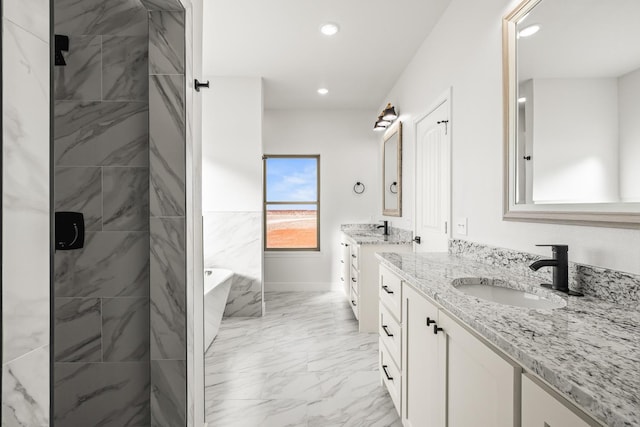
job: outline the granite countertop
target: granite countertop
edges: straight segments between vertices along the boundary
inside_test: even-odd
[[[382,233],[382,229],[378,229],[376,224],[346,224],[341,226],[341,231],[344,233],[356,243],[362,245],[371,245],[380,244],[399,245],[412,243],[412,232],[392,227],[388,227],[390,232],[388,236],[384,236]]]
[[[599,421],[609,426],[640,426],[640,314],[637,310],[590,297],[569,297],[561,293],[555,292],[568,302],[566,307],[551,310],[529,309],[494,303],[464,294],[450,285],[455,278],[478,277],[501,279],[520,288],[529,286],[539,290],[539,282],[533,278],[520,275],[508,269],[484,264],[450,254],[378,253],[376,258],[414,287],[437,302],[446,310],[470,326],[479,334],[522,365],[528,371],[535,373],[557,389],[565,397],[584,409]]]

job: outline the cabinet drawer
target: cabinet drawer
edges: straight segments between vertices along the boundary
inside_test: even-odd
[[[355,291],[359,294],[360,293],[359,286],[359,273],[356,269],[355,267],[351,266],[350,281],[350,286],[353,287]]]
[[[359,245],[352,244],[348,247],[350,247],[350,251],[351,265],[352,265],[357,269],[359,269]]]
[[[358,304],[359,304],[357,291],[355,291],[353,287],[350,287],[350,292],[349,303],[354,313],[356,319],[359,319],[359,308]]]
[[[381,302],[385,304],[388,309],[390,314],[395,317],[398,322],[401,320],[401,279],[384,266],[380,266],[379,275],[379,297]]]
[[[379,367],[382,380],[386,387],[391,397],[398,415],[400,415],[401,401],[401,376],[400,371],[390,356],[386,347],[382,341],[380,341],[379,346]]]
[[[379,307],[380,312],[379,314],[380,318],[379,331],[380,339],[385,345],[389,352],[389,354],[399,368],[402,368],[401,357],[401,341],[402,333],[400,324],[389,312],[387,308],[381,303]]]

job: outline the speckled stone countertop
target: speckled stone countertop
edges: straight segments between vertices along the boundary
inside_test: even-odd
[[[518,288],[529,287],[533,290],[540,289],[537,279],[517,274],[508,269],[481,263],[449,254],[378,253],[376,258],[414,287],[440,304],[444,309],[460,319],[493,344],[522,365],[527,370],[536,374],[557,389],[569,400],[586,410],[593,417],[608,426],[640,426],[640,311],[590,297],[568,297],[558,292],[567,302],[567,307],[551,310],[529,309],[498,304],[464,294],[450,285],[455,278],[480,277],[504,280]]]
[[[413,232],[393,227],[389,227],[389,236],[384,236],[381,229],[376,228],[380,224],[343,224],[341,227],[341,231],[358,244],[363,245],[367,245],[384,244],[395,245],[410,244],[412,241],[412,233]]]

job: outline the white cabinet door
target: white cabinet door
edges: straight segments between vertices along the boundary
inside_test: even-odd
[[[526,374],[522,376],[522,427],[587,427],[596,423],[587,423],[583,418],[588,419],[585,414],[582,418],[533,381]]]
[[[444,376],[446,365],[445,339],[442,333],[436,335],[433,328],[437,321],[438,313],[438,308],[406,284],[403,284],[402,295],[403,305],[402,309],[403,317],[403,351],[402,376],[404,380],[403,408],[402,413],[404,427],[444,427],[445,389]]]
[[[437,333],[446,337],[447,355],[447,413],[448,427],[475,427],[480,426],[503,427],[511,427],[519,425],[520,420],[517,416],[519,405],[521,368],[517,367],[500,356],[441,310],[438,319],[438,324],[443,330]]]

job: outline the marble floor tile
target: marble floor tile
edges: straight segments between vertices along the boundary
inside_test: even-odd
[[[378,368],[378,334],[358,334],[356,320],[346,315],[351,311],[341,292],[265,292],[266,314],[260,318],[236,317],[224,317],[218,336],[205,355],[206,419],[211,425],[230,426],[358,426],[401,427],[401,421],[385,388],[381,386]]]

